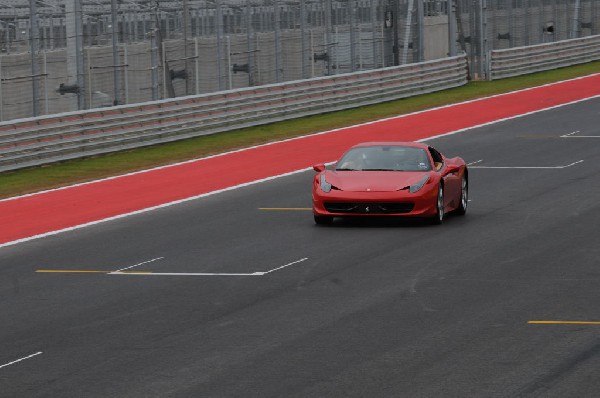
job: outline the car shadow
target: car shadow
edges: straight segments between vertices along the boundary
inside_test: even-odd
[[[409,217],[372,216],[371,216],[367,217],[336,217],[331,225],[320,225],[316,227],[333,228],[430,228],[439,227],[441,226],[432,224],[429,219],[425,218]],[[454,218],[459,219],[462,217],[458,217],[454,214],[450,213],[445,216],[444,223],[452,223]]]

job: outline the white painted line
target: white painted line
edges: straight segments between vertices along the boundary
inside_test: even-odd
[[[568,134],[562,135],[559,137],[563,138],[566,138],[570,136],[574,135],[580,132],[581,131],[575,131]]]
[[[157,258],[156,258],[146,261],[140,263],[127,267],[114,271],[113,272],[113,273],[117,273],[123,271],[145,264],[146,264],[159,260],[164,259],[164,257],[159,257]]]
[[[560,136],[562,138],[600,138],[600,136],[594,136],[576,135],[576,134],[580,133],[580,131],[576,131],[574,132]]]
[[[261,271],[249,273],[181,273],[149,272],[112,272],[108,275],[126,275],[149,276],[262,276],[283,269],[292,265],[300,263],[309,259],[307,258],[302,258],[302,259],[288,263],[288,264],[272,269],[268,271]]]
[[[264,272],[244,273],[174,273],[152,272],[130,272],[120,273],[113,272],[108,275],[125,275],[148,276],[260,276],[264,275]]]
[[[292,262],[280,267],[264,272],[264,274],[268,274],[282,269],[292,265],[306,261],[309,258],[302,258],[302,259]]]
[[[38,355],[42,354],[44,352],[37,352],[37,353],[21,358],[3,365],[0,365],[0,368],[8,367],[9,366],[25,360],[29,359]]]
[[[483,169],[562,169],[570,167],[583,162],[585,160],[579,160],[568,165],[562,166],[549,166],[545,167],[539,166],[474,166],[470,168]]]
[[[467,166],[471,166],[478,163],[482,162],[484,160],[478,160],[474,162],[472,162],[467,164]]]
[[[237,189],[312,170],[312,166],[297,170],[286,173],[244,183],[234,186],[167,203],[95,221],[37,235],[1,244],[0,248],[13,245],[78,229],[159,209]],[[346,129],[364,125],[368,125],[388,120],[404,118],[411,115],[468,103],[477,101],[483,99],[479,99],[456,104],[448,105],[391,118],[383,119],[358,125],[351,126],[275,142],[220,154],[205,158],[193,160],[147,170],[126,174],[124,176],[144,173],[149,171],[162,169],[213,157],[223,156],[232,153],[239,152],[259,147],[273,145],[282,142],[291,141],[312,136],[321,135]],[[464,128],[419,140],[416,142],[424,142],[499,123],[575,104],[593,99],[600,98],[600,94],[590,97],[529,112],[496,120],[489,122]],[[58,188],[54,190],[60,190],[75,186],[90,184],[94,182],[89,182],[66,187]],[[36,193],[20,196],[21,197],[29,196],[46,193],[50,191],[44,191]],[[96,182],[123,177],[121,176],[117,176],[95,181]],[[0,200],[0,202],[10,200],[18,199],[20,197],[14,197]],[[506,93],[485,98],[499,97],[511,93]],[[553,85],[559,83],[552,83],[538,87],[543,87]],[[528,91],[537,87],[527,89],[517,91],[515,92]],[[328,164],[334,163],[335,161],[324,162]],[[600,75],[600,74],[593,74],[585,77]],[[583,77],[568,80],[580,80]]]

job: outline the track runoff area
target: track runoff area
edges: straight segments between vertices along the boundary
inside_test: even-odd
[[[600,387],[597,370],[600,366],[600,284],[598,230],[600,222],[600,75],[584,78],[217,156],[173,166],[0,202],[3,221],[0,254],[0,396],[217,396],[296,397],[319,396],[595,396]],[[314,226],[310,211],[311,164],[332,160],[357,141],[425,139],[448,156],[462,156],[470,165],[470,208],[466,217],[449,217],[441,227],[394,219],[340,220],[325,228]]]

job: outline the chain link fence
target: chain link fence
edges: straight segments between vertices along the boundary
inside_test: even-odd
[[[457,23],[457,41],[460,49],[469,55],[471,74],[473,78],[485,78],[487,73],[488,51],[546,43],[599,34],[600,24],[600,1],[596,0],[453,0],[451,2]]]
[[[485,78],[488,50],[543,43],[596,34],[600,25],[600,0],[185,0],[175,1],[129,0],[0,0],[0,121],[84,109],[142,102],[379,68],[441,58],[464,51],[469,57],[472,78]]]

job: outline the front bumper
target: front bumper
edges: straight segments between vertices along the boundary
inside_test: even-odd
[[[338,190],[333,190],[328,193],[324,192],[316,185],[313,190],[313,214],[320,216],[335,216],[339,217],[354,216],[391,216],[414,217],[429,217],[437,214],[437,186],[433,184],[426,184],[422,189],[415,193],[411,193],[407,190],[388,192],[350,192]]]

